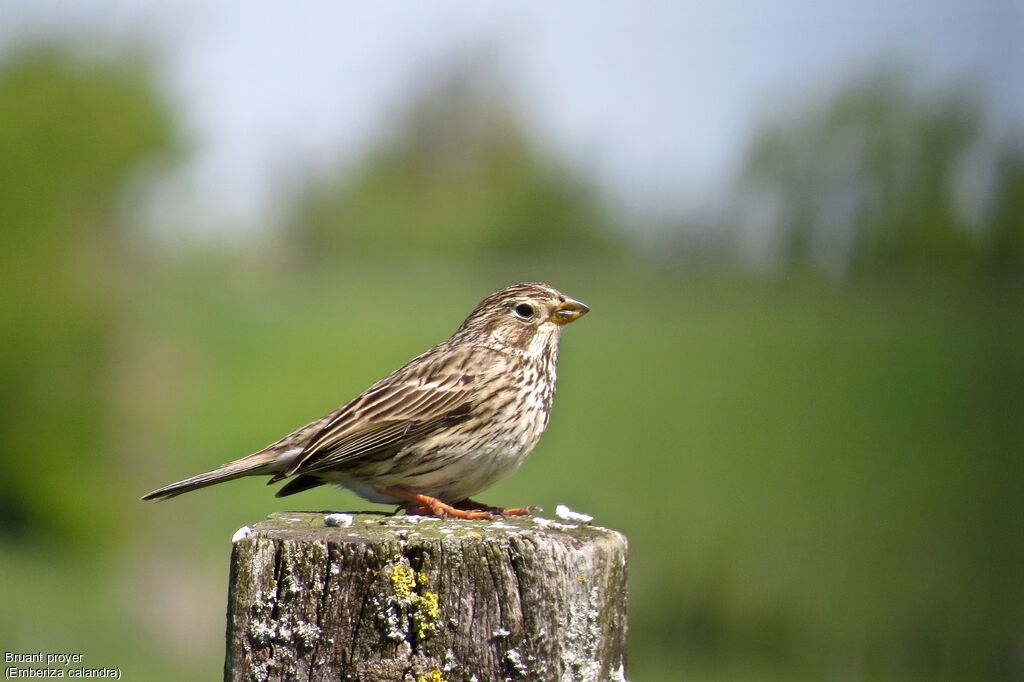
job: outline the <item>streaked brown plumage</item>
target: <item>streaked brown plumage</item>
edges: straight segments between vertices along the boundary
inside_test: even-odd
[[[253,454],[146,494],[143,499],[161,499],[247,475],[270,475],[270,483],[291,479],[276,494],[282,497],[327,483],[339,484],[374,502],[404,504],[409,512],[483,519],[492,511],[526,513],[522,509],[494,510],[469,499],[517,469],[538,441],[547,424],[555,389],[557,360],[561,327],[588,312],[589,308],[545,284],[528,283],[509,286],[487,297],[477,306],[452,337],[414,359],[334,411]]]

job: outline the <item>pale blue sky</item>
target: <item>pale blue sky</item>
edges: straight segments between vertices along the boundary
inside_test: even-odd
[[[0,46],[15,44],[33,35],[98,36],[103,40],[144,37],[157,45],[162,72],[186,123],[194,152],[189,164],[159,192],[161,211],[170,223],[190,223],[198,217],[236,228],[258,225],[271,215],[292,170],[353,161],[402,103],[413,81],[433,64],[467,47],[492,45],[528,116],[548,145],[590,170],[631,205],[657,212],[675,207],[706,208],[724,195],[754,126],[772,113],[788,110],[885,60],[909,66],[927,83],[972,81],[1003,123],[1024,120],[1024,0],[862,0],[842,4],[808,0],[688,2],[503,2],[483,1],[270,3],[238,0],[215,3],[187,0],[146,3],[123,0],[0,0]]]

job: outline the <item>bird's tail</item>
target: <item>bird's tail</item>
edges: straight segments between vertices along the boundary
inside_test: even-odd
[[[278,458],[276,453],[262,451],[225,464],[213,470],[202,473],[168,485],[153,491],[143,496],[142,500],[162,500],[171,498],[184,493],[245,476],[274,473],[277,469],[275,465]]]

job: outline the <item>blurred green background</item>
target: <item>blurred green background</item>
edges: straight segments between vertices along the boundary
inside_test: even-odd
[[[589,303],[594,312],[564,336],[558,399],[549,431],[521,471],[483,497],[496,505],[566,503],[630,537],[630,677],[635,680],[1007,680],[1024,678],[1024,152],[1020,136],[987,136],[985,103],[959,87],[915,88],[899,68],[868,71],[792,113],[766,120],[749,142],[735,187],[720,218],[641,218],[533,135],[528,118],[472,63],[455,59],[409,97],[388,131],[355,165],[294,179],[279,221],[269,230],[180,241],[138,223],[138,187],[186,160],[194,147],[146,49],[84,55],[53,42],[8,51],[0,60],[0,424],[0,642],[5,650],[83,651],[89,664],[119,666],[129,680],[215,679],[220,675],[230,538],[235,529],[280,509],[372,508],[347,492],[320,490],[279,501],[257,480],[237,482],[157,505],[139,503],[141,493],[251,451],[318,416],[450,333],[482,296],[512,281],[544,280]],[[958,175],[981,144],[990,154],[983,210],[966,217],[958,207]],[[743,211],[769,217],[773,226],[753,254],[742,228]]]

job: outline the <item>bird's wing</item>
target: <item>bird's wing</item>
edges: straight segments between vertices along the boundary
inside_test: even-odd
[[[482,373],[478,353],[467,351],[425,354],[376,384],[338,410],[326,424],[309,440],[302,453],[287,470],[275,478],[339,468],[347,468],[369,458],[385,457],[439,429],[468,420],[480,388]]]

